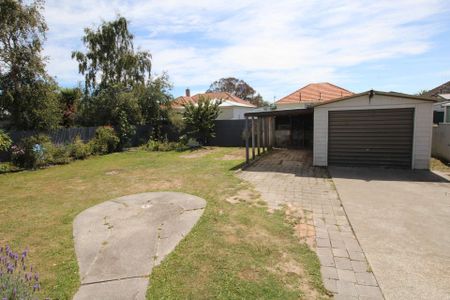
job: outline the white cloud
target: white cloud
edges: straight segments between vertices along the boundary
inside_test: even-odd
[[[272,100],[273,96],[281,97],[304,84],[315,81],[333,81],[348,78],[349,74],[342,74],[339,69],[368,62],[424,53],[430,49],[433,34],[442,29],[438,16],[449,12],[449,7],[445,7],[445,0],[395,1],[299,1],[282,0],[276,1],[183,1],[179,0],[159,1],[138,0],[134,1],[91,1],[47,0],[45,15],[50,29],[45,53],[50,57],[49,72],[63,82],[76,84],[82,78],[77,73],[77,64],[70,59],[71,50],[82,49],[81,38],[85,27],[99,24],[100,20],[109,20],[119,13],[131,20],[132,29],[136,34],[136,45],[152,51],[154,72],[168,71],[175,85],[182,88],[190,86],[207,86],[215,80],[225,76],[240,77],[247,81],[267,99]]]

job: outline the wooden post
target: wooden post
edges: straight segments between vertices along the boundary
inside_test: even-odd
[[[272,125],[272,117],[269,117],[268,120],[268,146],[270,151],[272,148],[272,129],[271,131]]]
[[[261,153],[261,148],[260,150],[261,144],[261,119],[259,116],[257,119],[257,155],[260,155]]]
[[[252,159],[255,159],[255,124],[254,117],[252,117],[251,132],[252,148]]]
[[[265,116],[262,120],[262,143],[263,151],[264,153],[267,149],[266,150],[267,144],[267,140],[266,142],[267,138],[266,127],[266,122],[267,118]]]
[[[246,156],[246,164],[249,164],[249,127],[248,117],[245,117],[245,138]]]

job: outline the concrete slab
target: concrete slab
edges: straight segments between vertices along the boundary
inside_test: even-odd
[[[74,221],[74,234],[75,246],[79,267],[81,282],[81,287],[73,299],[145,299],[145,295],[149,276],[153,267],[159,264],[176,246],[181,240],[192,228],[203,213],[206,201],[198,197],[182,193],[166,192],[156,192],[131,195],[104,202],[88,209],[79,214]]]
[[[431,172],[369,168],[355,168],[331,167],[330,172],[350,222],[386,299],[450,299],[450,184],[446,179]],[[367,296],[374,296],[371,289],[357,286],[361,290],[367,291]]]

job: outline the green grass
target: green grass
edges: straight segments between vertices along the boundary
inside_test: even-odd
[[[193,194],[206,199],[208,203],[203,216],[190,233],[151,275],[148,299],[204,299],[208,298],[225,299],[242,299],[246,298],[275,299],[321,298],[327,297],[321,283],[318,260],[314,253],[294,237],[292,227],[288,225],[282,212],[268,213],[257,196],[234,205],[224,200],[242,190],[251,188],[236,177],[232,168],[242,162],[242,150],[234,148],[216,148],[203,155],[185,158],[186,153],[168,152],[162,153],[134,151],[103,156],[37,171],[27,171],[0,175],[0,244],[8,243],[16,250],[30,246],[30,260],[40,272],[43,290],[41,294],[55,299],[70,299],[79,287],[78,270],[72,237],[72,223],[75,216],[85,209],[101,202],[124,195],[152,191],[178,191]]]

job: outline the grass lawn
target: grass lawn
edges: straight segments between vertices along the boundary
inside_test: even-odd
[[[0,241],[2,245],[8,243],[17,251],[29,246],[31,262],[40,273],[43,290],[41,294],[55,299],[70,299],[79,287],[78,269],[72,238],[72,223],[75,216],[85,209],[101,202],[124,195],[152,191],[178,191],[193,194],[206,199],[208,203],[204,214],[192,231],[151,275],[148,299],[210,298],[225,299],[237,299],[262,298],[269,299],[328,298],[320,280],[319,262],[314,253],[296,239],[282,212],[268,213],[251,187],[234,176],[233,167],[243,162],[243,150],[235,148],[215,148],[188,153],[131,151],[98,157],[37,171],[27,171],[0,175]],[[232,204],[225,200],[236,194],[246,195],[240,203]]]

